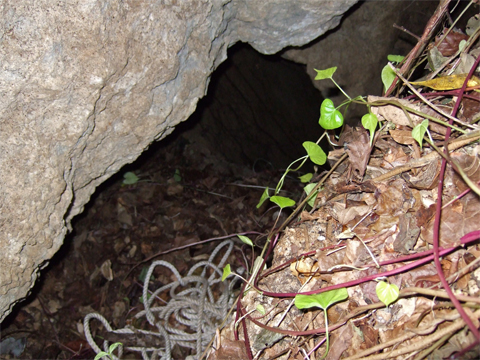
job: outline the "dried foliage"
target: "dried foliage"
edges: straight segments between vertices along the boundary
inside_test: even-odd
[[[448,7],[448,1],[442,1],[422,36],[420,45],[415,48],[398,71],[402,77],[389,91],[397,90],[396,96],[368,97],[368,105],[383,124],[371,147],[366,129],[345,127],[336,145],[341,146],[328,154],[329,165],[335,169],[323,182],[312,209],[299,211],[297,222],[288,224],[277,241],[272,238],[273,261],[270,267],[257,277],[257,289],[240,296],[236,319],[242,318],[238,331],[233,325],[223,331],[224,336],[237,336],[252,345],[250,358],[269,359],[319,359],[327,352],[325,334],[330,331],[330,349],[325,359],[408,359],[475,358],[479,354],[480,284],[479,280],[480,196],[476,189],[480,183],[480,144],[478,80],[472,73],[479,62],[480,46],[477,40],[480,30],[470,23],[468,35],[446,27],[436,30]],[[295,295],[319,294],[342,287],[348,288],[349,300],[334,305],[328,311],[328,331],[320,309],[299,310],[292,305]],[[424,54],[442,60],[443,64],[429,64],[430,76],[442,81],[416,81],[417,90],[404,78],[411,68],[420,65]],[[380,300],[375,286],[381,277],[400,288],[400,298],[387,308]],[[415,137],[411,131],[425,120],[429,120],[424,139]],[[275,341],[262,342],[266,330]],[[255,311],[260,304],[265,308],[265,316]],[[266,345],[258,349],[259,341]],[[425,48],[428,39],[434,39]]]

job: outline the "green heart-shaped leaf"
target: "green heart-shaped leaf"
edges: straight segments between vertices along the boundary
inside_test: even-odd
[[[377,283],[376,289],[376,293],[380,301],[386,305],[388,307],[389,305],[397,300],[399,296],[399,290],[397,285],[393,284],[389,284],[386,282],[382,281]]]
[[[303,143],[303,147],[306,149],[307,153],[308,154],[311,161],[318,165],[322,165],[325,164],[327,157],[325,153],[319,145],[313,142],[307,141]]]
[[[259,304],[255,307],[257,308],[255,309],[263,315],[267,314],[266,313],[264,306],[262,304]]]
[[[428,128],[429,121],[426,119],[419,124],[414,127],[412,131],[412,137],[420,144],[421,150],[422,148],[423,142],[423,138]]]
[[[372,113],[368,113],[363,116],[361,121],[364,128],[370,131],[370,144],[371,146],[373,141],[374,135],[374,133],[378,123],[378,119],[376,115]]]
[[[241,235],[237,235],[243,243],[244,243],[248,245],[253,247],[254,245],[251,239],[250,239],[246,236]]]
[[[321,103],[320,116],[319,123],[322,128],[329,130],[335,129],[341,127],[343,124],[343,116],[335,107],[332,100],[326,99]]]
[[[137,183],[139,180],[139,178],[132,172],[127,172],[122,176],[124,177],[123,184],[125,185],[129,185]]]
[[[295,295],[295,306],[299,309],[314,307],[319,307],[325,310],[330,306],[335,303],[344,300],[348,298],[348,293],[346,288],[341,288],[332,290],[318,294],[310,295]]]
[[[280,196],[273,196],[269,199],[273,202],[282,208],[282,209],[286,207],[290,207],[295,205],[295,201],[289,198]]]
[[[391,69],[389,65],[387,64],[382,70],[381,74],[381,78],[384,86],[384,89],[385,91],[389,89],[393,82],[396,76],[395,72]]]
[[[315,192],[315,194],[311,194],[311,193],[313,189],[317,184],[318,183],[313,183],[305,186],[304,189],[305,192],[309,198],[308,202],[307,200],[308,205],[309,205],[313,208],[315,202],[316,196],[318,193],[318,191]]]
[[[268,191],[268,187],[266,187],[257,205],[256,206],[257,209],[261,207],[265,200],[266,200],[270,197]]]
[[[398,63],[402,62],[405,57],[406,56],[396,55],[388,55],[387,57],[388,61],[392,62],[393,63]]]
[[[299,178],[302,183],[306,183],[310,181],[312,179],[313,175],[312,173],[308,173],[306,174],[299,177]]]
[[[230,264],[228,264],[224,267],[223,271],[222,278],[221,277],[222,283],[231,273],[231,269]]]
[[[320,70],[314,69],[317,73],[317,74],[314,80],[321,80],[329,78],[333,78],[332,77],[335,72],[337,68],[338,67],[332,67],[324,70]]]

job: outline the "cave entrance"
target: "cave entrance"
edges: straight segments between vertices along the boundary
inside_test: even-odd
[[[92,312],[99,312],[110,321],[113,328],[122,328],[130,319],[130,313],[141,306],[142,287],[140,279],[145,259],[156,259],[156,254],[203,240],[246,231],[267,231],[276,221],[275,211],[256,210],[256,205],[265,186],[274,186],[290,162],[304,155],[302,141],[316,141],[322,132],[318,122],[322,94],[331,97],[331,83],[321,92],[314,87],[308,73],[310,67],[291,62],[277,55],[269,56],[261,55],[246,44],[237,44],[229,50],[227,59],[212,75],[207,96],[200,100],[196,111],[188,120],[178,125],[173,133],[163,141],[153,144],[136,162],[125,167],[116,175],[99,187],[83,214],[73,220],[74,232],[65,239],[65,244],[52,260],[50,266],[44,271],[29,300],[16,309],[3,323],[2,338],[14,333],[26,346],[21,358],[85,358],[94,356],[82,336],[84,316]],[[216,243],[210,242],[166,254],[161,258],[171,263],[182,273],[214,250]],[[333,63],[319,62],[318,69],[333,66],[347,68],[350,76],[341,85],[361,83],[350,75],[360,71],[351,64],[365,68],[370,62],[344,56],[349,47],[344,44],[342,49],[329,50]],[[377,16],[369,7],[385,7],[384,2],[368,2],[351,10],[343,24],[351,41],[353,32],[360,23],[357,17]],[[378,74],[392,48],[400,49],[393,39],[379,44],[370,45],[383,47],[383,55],[375,57],[374,71],[363,75],[375,88],[362,94],[381,92],[379,77],[372,81],[372,72]],[[428,11],[413,2],[407,2],[412,20],[429,18]],[[291,178],[286,186],[287,195],[297,199],[302,193],[302,186],[296,178]],[[171,282],[171,274],[155,274],[157,283]],[[138,182],[126,184],[125,173],[134,173]],[[343,35],[333,31],[319,41]],[[174,358],[184,359],[189,354],[179,351]],[[361,15],[356,11],[368,7]],[[437,2],[429,2],[433,8]]]
[[[212,152],[218,151],[228,161],[256,168],[268,165],[272,168],[285,168],[293,160],[305,154],[301,145],[303,141],[316,141],[322,132],[318,125],[319,107],[322,100],[320,91],[315,88],[306,72],[306,66],[294,63],[276,55],[271,56],[261,55],[247,44],[238,43],[228,50],[228,58],[212,75],[207,96],[200,100],[196,110],[189,120],[179,126],[182,136],[192,142],[200,142]]]
[[[141,307],[142,287],[140,278],[148,263],[142,264],[145,259],[161,259],[170,263],[182,274],[213,251],[219,242],[214,241],[155,257],[158,253],[204,240],[247,231],[265,231],[275,223],[276,215],[273,211],[254,210],[265,186],[274,186],[289,163],[304,154],[303,141],[315,141],[322,134],[318,122],[321,94],[314,87],[303,66],[276,56],[261,55],[247,45],[239,43],[229,50],[227,59],[212,75],[207,96],[200,100],[196,111],[188,120],[178,125],[173,133],[164,140],[154,144],[135,162],[127,166],[98,188],[84,212],[73,220],[74,231],[66,237],[64,244],[45,269],[27,301],[13,311],[3,323],[2,337],[16,336],[19,342],[12,345],[23,358],[95,357],[83,336],[83,318],[93,312],[101,313],[114,328],[122,328],[130,319],[131,310]],[[303,190],[298,179],[290,178],[286,187],[292,197],[299,196]],[[160,284],[172,281],[171,274],[167,271],[155,274]],[[129,185],[124,175],[133,173],[139,180]],[[188,354],[177,348],[174,358],[185,359]],[[260,246],[264,239],[255,239]]]

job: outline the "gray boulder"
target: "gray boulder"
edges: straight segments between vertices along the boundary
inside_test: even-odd
[[[2,1],[0,52],[0,171],[3,177],[0,192],[0,322],[9,313],[16,302],[25,297],[37,278],[39,271],[60,247],[73,217],[81,212],[97,186],[114,174],[124,165],[133,161],[154,141],[165,138],[179,122],[186,120],[194,110],[199,99],[205,95],[210,75],[225,58],[227,48],[239,41],[247,42],[263,54],[273,54],[290,45],[297,46],[306,44],[337,25],[342,14],[358,0],[264,0],[260,1],[222,0],[109,1],[75,0],[64,2],[52,2],[48,0]]]

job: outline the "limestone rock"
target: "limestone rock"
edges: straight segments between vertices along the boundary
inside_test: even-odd
[[[307,65],[307,72],[313,80],[316,74],[314,68],[321,70],[334,66],[338,67],[334,77],[335,81],[352,97],[373,94],[381,94],[383,86],[381,79],[381,70],[387,63],[387,54],[407,55],[417,40],[411,36],[394,27],[394,24],[405,26],[411,33],[421,36],[427,21],[432,15],[438,5],[438,1],[422,1],[407,0],[403,1],[368,1],[356,4],[355,9],[342,19],[341,25],[330,31],[305,47],[285,50],[282,55],[284,58]],[[314,86],[322,92],[323,97],[331,99],[337,106],[346,99],[329,80],[314,81]],[[353,122],[359,120],[367,111],[364,105],[353,105],[349,107],[347,121]]]
[[[302,45],[311,41],[339,23],[341,14],[358,0],[259,1],[195,0],[136,1],[82,0],[55,3],[48,0],[20,0],[2,3],[0,50],[1,67],[0,80],[0,170],[2,174],[2,185],[0,191],[0,275],[0,321],[10,312],[14,303],[25,296],[37,278],[39,269],[46,264],[61,245],[72,218],[82,211],[96,187],[127,163],[134,161],[149,144],[168,135],[179,122],[186,120],[195,109],[198,99],[205,95],[210,74],[226,58],[226,48],[238,41],[248,42],[259,52],[272,54],[289,45]]]

